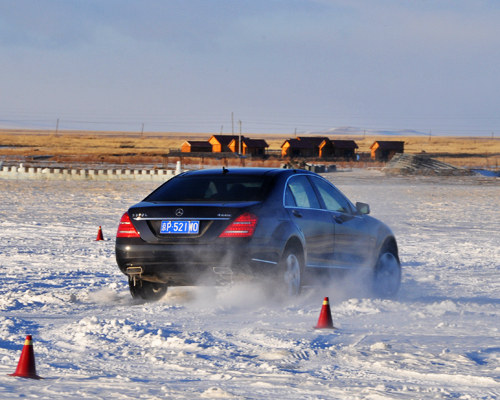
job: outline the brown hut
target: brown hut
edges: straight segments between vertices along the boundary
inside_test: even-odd
[[[371,157],[373,160],[384,161],[388,161],[397,153],[404,153],[404,141],[376,141],[370,146],[371,152]]]
[[[239,140],[238,136],[232,135],[213,135],[208,141],[212,147],[212,152],[216,153],[217,152],[229,152],[233,151],[229,148],[229,144],[234,140],[239,144]]]
[[[249,155],[251,156],[264,157],[266,148],[269,146],[265,140],[257,139],[250,139],[242,136],[242,146],[241,153],[244,155]],[[239,142],[239,138],[237,139],[233,139],[229,144],[230,150],[236,153],[240,153],[240,150],[238,146]]]
[[[192,152],[190,153],[199,152],[212,152],[212,146],[209,142],[205,141],[186,141],[182,144],[181,148],[181,152]]]
[[[314,152],[314,149],[307,145],[307,143],[302,142],[298,139],[287,139],[281,146],[281,153],[282,157],[303,157],[312,156]]]
[[[261,139],[255,139],[243,138],[242,141],[243,148],[242,150],[244,155],[250,155],[254,157],[263,157],[265,154],[266,148],[270,147],[265,140]]]
[[[351,140],[331,140],[327,138],[319,145],[319,157],[325,158],[326,157],[332,157],[344,159],[348,160],[355,158],[355,153],[358,146],[355,141]]]
[[[299,137],[295,139],[289,139],[284,142],[281,147],[282,151],[282,157],[319,157],[319,148],[322,142],[329,139],[325,137]]]

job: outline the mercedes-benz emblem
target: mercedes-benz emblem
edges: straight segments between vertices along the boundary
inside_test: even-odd
[[[183,215],[184,211],[182,208],[178,208],[177,210],[176,208],[175,214],[177,217],[181,217]]]

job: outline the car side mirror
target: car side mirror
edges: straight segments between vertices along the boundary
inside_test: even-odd
[[[366,215],[370,213],[370,207],[367,203],[357,202],[356,203],[356,208],[359,213],[362,214]]]

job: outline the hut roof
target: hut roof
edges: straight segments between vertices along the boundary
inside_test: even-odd
[[[341,149],[354,149],[358,148],[358,146],[354,140],[331,140],[333,147]]]
[[[403,151],[404,149],[404,141],[375,141],[370,147],[371,150],[375,145],[378,145],[378,148],[382,150],[390,150]]]
[[[311,144],[305,141],[302,141],[297,138],[298,139],[288,139],[280,146],[283,147],[287,142],[291,148],[304,149],[308,149],[313,147],[315,146],[309,145]]]
[[[326,137],[298,137],[297,139],[308,147],[317,147],[324,141],[329,139]]]
[[[265,140],[261,139],[255,139],[243,138],[242,141],[247,147],[256,148],[265,148],[269,147],[269,146]]]
[[[212,146],[206,141],[198,141],[188,140],[188,141],[183,142],[188,144],[192,147],[207,148],[212,148]]]
[[[238,136],[234,135],[214,135],[208,140],[210,140],[213,138],[215,138],[220,144],[228,146],[227,145],[233,140],[238,140]]]

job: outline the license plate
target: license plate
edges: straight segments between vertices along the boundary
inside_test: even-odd
[[[163,234],[199,234],[199,225],[200,225],[199,221],[184,221],[180,220],[172,221],[167,220],[161,222],[160,233]]]

